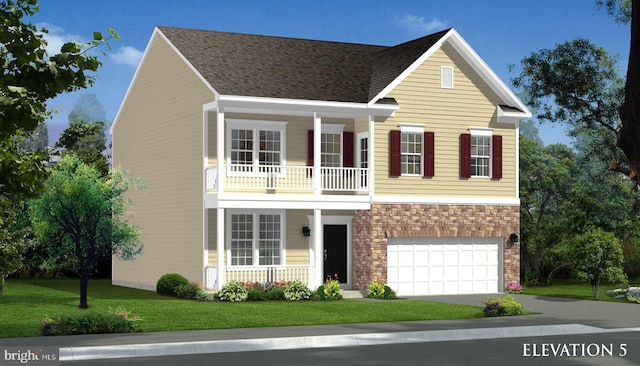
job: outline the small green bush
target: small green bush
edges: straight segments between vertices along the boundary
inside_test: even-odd
[[[212,295],[207,291],[203,289],[198,289],[195,296],[196,300],[201,301],[209,301],[213,299]]]
[[[397,296],[394,290],[392,289],[387,285],[386,286],[385,284],[384,289],[383,299],[397,299]]]
[[[311,291],[305,284],[300,281],[294,281],[288,284],[284,290],[284,298],[291,301],[308,300],[311,298]]]
[[[248,295],[247,299],[250,301],[262,301],[266,299],[266,292],[262,290],[255,288],[252,288],[248,289]]]
[[[113,333],[132,333],[141,331],[140,325],[137,323],[141,318],[123,309],[119,308],[115,310],[109,310],[109,312],[88,310],[80,314],[68,315],[70,314],[59,314],[52,317],[45,318],[42,322],[43,326],[41,332],[43,336],[62,335],[96,334]]]
[[[385,284],[381,281],[376,280],[369,283],[369,289],[367,295],[367,297],[371,298],[380,299],[384,298],[385,288]]]
[[[275,286],[266,292],[266,295],[267,299],[272,300],[284,300],[285,298],[285,294],[283,288],[276,286]]]
[[[176,296],[180,298],[189,299],[195,299],[198,291],[199,289],[200,291],[199,287],[194,284],[180,284],[182,285],[178,285],[175,289]]]
[[[177,296],[176,289],[181,285],[189,285],[189,281],[183,276],[179,274],[175,273],[172,273],[161,276],[157,283],[156,288],[156,292],[159,294],[173,296]]]
[[[497,298],[487,299],[484,303],[485,306],[483,311],[486,317],[508,316],[521,315],[524,310],[524,306],[520,303],[511,295],[506,295],[503,299]]]
[[[246,288],[241,283],[236,281],[232,281],[224,285],[218,294],[218,299],[221,301],[228,301],[235,302],[246,301],[248,296],[248,292]]]
[[[324,290],[323,288],[324,295],[324,299],[327,300],[339,300],[343,298],[342,293],[341,295],[340,282],[336,279],[332,280],[327,280],[324,284]]]

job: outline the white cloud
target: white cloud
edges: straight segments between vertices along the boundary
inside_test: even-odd
[[[404,28],[413,33],[423,34],[441,30],[446,27],[446,23],[435,18],[426,19],[425,17],[417,16],[408,14],[403,16],[398,16],[394,18],[393,23],[400,27]]]
[[[110,58],[117,63],[137,67],[143,54],[143,52],[133,47],[129,46],[125,46],[119,48],[117,52],[110,52],[109,55]]]
[[[47,23],[37,23],[36,25],[38,29],[43,28],[47,29],[48,33],[43,35],[47,43],[46,52],[51,56],[60,53],[60,50],[63,45],[68,42],[78,42],[82,43],[86,42],[81,36],[68,33],[61,27],[53,24]]]

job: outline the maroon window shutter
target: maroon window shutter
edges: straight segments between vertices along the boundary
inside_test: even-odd
[[[502,136],[493,135],[492,138],[492,179],[502,179]]]
[[[389,164],[390,170],[389,172],[390,176],[401,176],[401,131],[397,130],[392,130],[389,134],[390,151]]]
[[[314,131],[312,130],[308,130],[308,151],[307,162],[307,166],[314,166]]]
[[[471,134],[460,134],[460,178],[471,178]]]
[[[343,167],[354,167],[354,133],[345,131],[342,136],[343,140]]]
[[[423,177],[433,177],[434,175],[435,164],[434,153],[434,132],[424,132],[423,144],[424,154],[424,170]]]

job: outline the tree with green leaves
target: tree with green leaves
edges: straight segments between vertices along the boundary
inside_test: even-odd
[[[566,212],[562,209],[563,201],[568,198],[568,194],[575,172],[575,157],[573,151],[566,146],[561,144],[550,145],[546,147],[524,136],[520,136],[520,193],[521,203],[520,208],[522,241],[521,250],[521,262],[526,278],[529,273],[535,274],[538,281],[542,280],[544,268],[555,266],[551,252],[555,246],[561,242],[565,234]]]
[[[0,82],[0,226],[3,230],[16,226],[13,213],[18,209],[21,202],[41,192],[43,182],[48,174],[48,159],[46,155],[39,152],[30,151],[23,146],[24,139],[30,137],[37,126],[42,125],[52,112],[47,109],[47,101],[64,93],[82,89],[94,83],[94,77],[90,74],[96,71],[101,64],[97,57],[87,51],[103,44],[107,46],[110,39],[119,38],[115,31],[109,29],[110,35],[106,38],[99,32],[94,32],[92,41],[87,43],[68,42],[63,45],[58,53],[51,55],[46,52],[46,29],[37,27],[24,19],[38,13],[37,0],[2,0],[0,4],[0,61],[4,69]],[[0,269],[0,282],[14,268],[4,263],[18,263],[25,242],[17,239],[24,237],[20,234],[7,232],[0,236],[0,244],[3,248],[3,263]]]
[[[113,255],[125,260],[133,260],[142,250],[138,229],[129,223],[125,217],[128,212],[128,201],[122,196],[127,190],[140,187],[140,182],[127,179],[121,170],[113,170],[105,180],[95,168],[82,162],[77,156],[71,154],[62,158],[45,183],[45,192],[31,202],[31,219],[38,241],[44,246],[52,260],[59,264],[66,264],[77,270],[80,276],[80,308],[87,308],[87,288],[90,275],[100,261]]]
[[[609,281],[615,283],[626,284],[627,278],[623,271],[624,259],[619,241],[616,236],[601,229],[591,229],[580,235],[576,236],[572,239],[571,252],[572,262],[571,267],[574,274],[578,279],[588,282],[592,288],[594,299],[599,301],[599,287],[602,281]]]
[[[108,175],[109,167],[108,157],[102,153],[106,148],[105,126],[104,122],[92,122],[72,121],[69,125],[63,132],[55,146],[56,148],[63,149],[60,155],[75,154],[85,163],[94,167],[104,176]]]

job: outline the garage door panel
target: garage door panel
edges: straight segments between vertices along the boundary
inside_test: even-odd
[[[401,295],[455,294],[460,293],[489,293],[499,291],[500,276],[499,272],[500,268],[499,251],[502,238],[390,238],[388,242],[388,262],[387,283]]]

